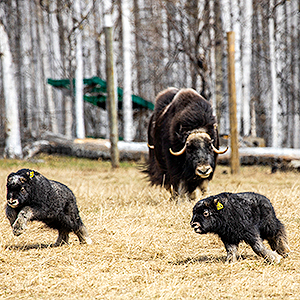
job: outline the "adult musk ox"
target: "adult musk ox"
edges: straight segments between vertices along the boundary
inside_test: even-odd
[[[289,249],[284,225],[277,219],[274,209],[269,199],[262,195],[250,192],[242,193],[223,193],[203,199],[197,202],[193,209],[193,214],[191,222],[191,226],[198,234],[215,233],[220,237],[227,251],[226,262],[233,262],[237,260],[238,254],[238,246],[241,241],[244,241],[251,246],[254,252],[269,262],[279,263],[281,258],[287,256]],[[267,240],[272,250],[266,248],[262,240]]]
[[[7,196],[6,215],[12,227],[14,235],[18,236],[23,233],[26,228],[26,224],[30,221],[41,221],[53,229],[57,229],[59,233],[55,246],[59,246],[63,243],[68,243],[70,232],[74,232],[78,236],[80,243],[84,243],[91,244],[92,242],[84,225],[79,215],[75,197],[72,191],[62,183],[48,179],[36,171],[28,169],[22,169],[14,173],[9,174],[7,178]]]
[[[171,192],[173,198],[178,196],[182,198],[187,195],[189,199],[194,199],[198,197],[198,193],[199,187],[203,194],[207,191],[208,183],[212,178],[216,165],[217,155],[224,152],[219,150],[219,140],[216,121],[210,103],[201,96],[193,89],[184,89],[168,88],[158,94],[155,104],[155,108],[149,122],[148,131],[149,162],[147,171],[152,185],[161,185]]]

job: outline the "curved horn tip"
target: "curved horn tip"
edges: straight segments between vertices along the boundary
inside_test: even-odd
[[[214,147],[214,145],[212,145],[213,151],[218,154],[223,154],[227,152],[228,150],[228,145],[225,150],[219,150]]]
[[[183,154],[185,152],[186,148],[186,143],[183,148],[179,151],[178,152],[174,152],[170,147],[169,149],[170,153],[175,156],[179,156]]]
[[[150,145],[147,143],[148,148],[150,149],[154,149],[155,148],[154,145]]]

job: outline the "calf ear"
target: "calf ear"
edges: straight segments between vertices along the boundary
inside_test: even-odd
[[[35,173],[32,169],[30,172],[29,170],[26,174],[29,178],[30,179],[34,178],[35,174]]]
[[[214,199],[214,203],[215,205],[217,210],[221,210],[225,207],[224,206],[218,198],[216,198]]]

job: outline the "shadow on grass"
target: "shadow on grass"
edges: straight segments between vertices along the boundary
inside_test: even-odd
[[[193,258],[187,258],[183,260],[177,260],[173,262],[169,262],[172,264],[177,265],[182,265],[193,264],[201,262],[215,263],[220,262],[225,262],[225,257],[222,256],[220,257],[209,256],[205,255],[206,256],[202,256]]]
[[[35,243],[37,244],[33,244],[17,245],[8,245],[4,246],[5,251],[6,250],[19,251],[28,251],[34,249],[43,249],[56,247],[58,247],[53,244],[55,243],[45,244],[41,244]]]
[[[194,258],[190,258],[190,257],[183,260],[177,260],[174,262],[170,262],[170,264],[177,265],[185,265],[198,263],[200,262],[201,263],[205,262],[206,263],[218,263],[220,262],[225,263],[226,261],[226,256],[209,256],[205,255],[203,256],[196,257]],[[263,259],[255,255],[242,255],[238,257],[238,262],[240,262],[244,260],[252,260],[256,261],[261,260]]]

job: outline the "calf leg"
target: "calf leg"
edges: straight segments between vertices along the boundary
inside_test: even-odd
[[[227,252],[226,263],[233,263],[237,261],[238,257],[238,245],[225,243],[224,244]]]
[[[257,237],[250,241],[247,241],[247,242],[252,248],[254,252],[258,255],[262,257],[268,262],[273,263],[271,262],[278,263],[279,263],[281,259],[281,257],[277,252],[270,250],[265,247],[261,238],[259,237]]]
[[[17,236],[18,236],[23,233],[27,226],[26,227],[28,220],[29,222],[34,215],[34,212],[32,208],[28,206],[27,206],[22,209],[21,210],[17,216],[17,217],[13,224],[12,223],[13,234]]]
[[[6,215],[9,221],[11,226],[12,226],[15,221],[16,220],[18,215],[16,210],[8,206],[6,208]]]
[[[60,230],[59,229],[59,234],[57,239],[54,245],[55,247],[60,246],[63,244],[68,244],[69,240],[69,232],[64,231]]]
[[[284,257],[287,257],[290,250],[289,246],[288,245],[287,236],[284,227],[282,228],[280,228],[275,237],[268,237],[267,240],[272,250],[276,251],[279,254]]]
[[[85,226],[83,224],[79,229],[79,230],[74,233],[78,236],[80,243],[85,244],[92,244],[92,241]]]

